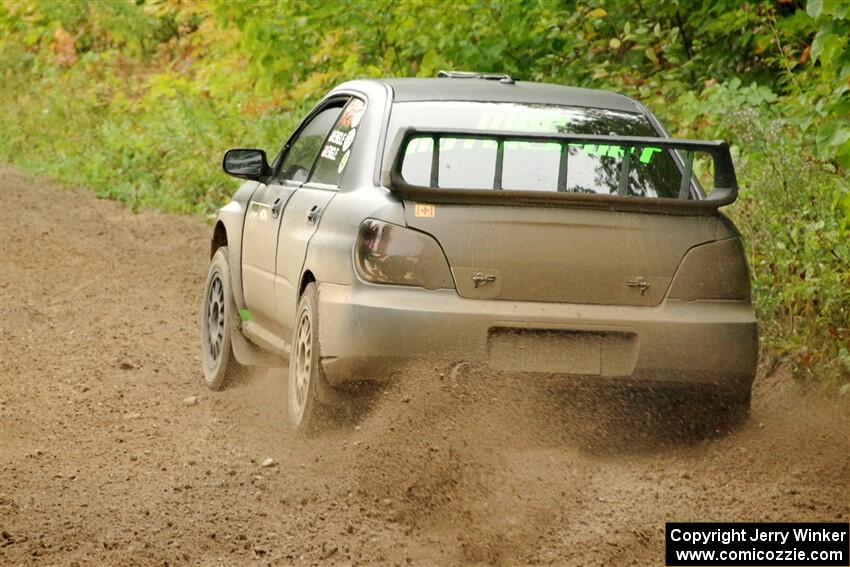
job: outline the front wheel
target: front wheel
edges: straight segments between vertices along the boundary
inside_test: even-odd
[[[304,434],[314,434],[329,424],[338,405],[340,395],[330,386],[325,377],[320,362],[318,295],[317,286],[313,283],[309,283],[299,301],[292,338],[288,379],[287,416],[289,424],[296,432]]]
[[[201,318],[202,348],[201,359],[206,386],[212,390],[220,390],[226,381],[238,371],[239,366],[232,352],[231,339],[236,313],[236,306],[231,292],[228,247],[219,247],[211,261],[206,282],[203,309]]]

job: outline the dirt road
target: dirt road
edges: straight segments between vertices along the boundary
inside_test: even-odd
[[[412,376],[385,392],[359,425],[316,440],[293,439],[282,420],[284,385],[281,371],[254,372],[217,394],[204,390],[199,369],[197,312],[206,265],[209,227],[195,219],[150,213],[133,214],[117,203],[97,200],[88,192],[63,189],[2,169],[0,299],[2,305],[0,509],[0,565],[524,565],[662,565],[663,527],[667,520],[740,521],[847,521],[850,514],[850,410],[847,402],[807,391],[782,372],[757,380],[752,420],[733,433],[705,438],[674,434],[675,424],[612,406],[613,401],[568,399],[523,383]]]

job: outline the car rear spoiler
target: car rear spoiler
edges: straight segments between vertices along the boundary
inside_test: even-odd
[[[713,212],[719,207],[733,203],[737,199],[738,185],[728,144],[723,141],[708,141],[653,137],[495,131],[481,131],[441,128],[418,128],[408,127],[399,130],[389,152],[389,169],[382,170],[382,183],[401,198],[430,203],[505,205],[587,206],[597,208],[690,214]],[[504,141],[557,143],[561,145],[563,155],[570,144],[589,144],[630,148],[657,148],[685,151],[685,159],[677,159],[683,173],[678,198],[645,198],[628,195],[628,176],[631,165],[631,150],[623,153],[617,194],[607,195],[559,191],[534,191],[500,190]],[[402,176],[402,167],[408,145],[413,138],[430,138],[435,141],[431,170],[431,184],[435,186],[439,167],[439,139],[443,138],[489,140],[497,142],[496,170],[493,189],[440,188],[410,184]],[[692,199],[692,164],[694,151],[706,152],[712,156],[714,169],[714,188],[710,195],[702,198]],[[559,186],[566,187],[567,160],[562,159]]]

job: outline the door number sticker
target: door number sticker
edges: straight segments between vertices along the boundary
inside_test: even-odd
[[[415,217],[435,218],[436,206],[431,204],[416,204],[415,209]]]

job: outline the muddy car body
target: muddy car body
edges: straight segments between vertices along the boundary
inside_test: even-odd
[[[423,361],[432,367],[472,360],[501,371],[523,374],[580,377],[590,381],[709,387],[724,395],[739,409],[748,406],[758,347],[747,265],[739,233],[719,208],[736,200],[737,188],[728,149],[722,142],[671,140],[648,110],[630,98],[614,93],[474,75],[457,78],[354,80],[337,87],[316,106],[270,164],[259,150],[230,150],[224,160],[225,171],[247,180],[220,211],[214,230],[203,317],[205,377],[217,389],[236,363],[274,365],[289,358],[289,417],[296,429],[315,428],[325,407],[336,402],[344,383],[386,379],[407,363]],[[708,196],[691,174],[696,153],[713,158],[715,188]]]

